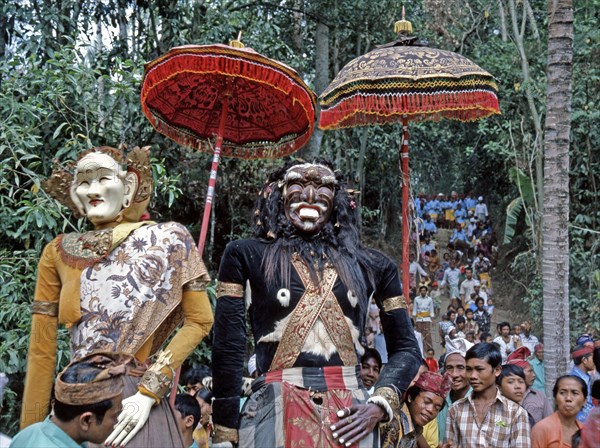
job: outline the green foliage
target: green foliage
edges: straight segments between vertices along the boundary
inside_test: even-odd
[[[524,204],[523,198],[519,197],[512,200],[506,209],[506,214],[505,229],[503,243],[508,245],[511,241],[515,233],[515,228],[517,224],[519,216],[523,208],[523,202]]]
[[[26,367],[26,356],[31,322],[29,309],[33,296],[35,273],[39,254],[38,250],[15,251],[11,252],[3,248],[0,252],[0,296],[2,300],[0,307],[0,332],[2,336],[2,342],[0,346],[0,370],[8,375],[9,383],[4,393],[2,406],[3,410],[0,414],[0,427],[2,431],[11,434],[17,433],[18,427],[18,416],[20,412],[21,402],[20,398],[24,382]],[[60,329],[58,336],[57,371],[66,366],[70,357],[66,330]]]
[[[243,30],[242,41],[251,48],[294,67],[311,86],[315,78],[315,33],[317,20],[329,26],[330,79],[346,62],[382,43],[393,41],[393,22],[401,16],[399,1],[339,1],[222,2],[185,0],[176,2],[90,2],[70,1],[34,3],[19,0],[0,4],[0,232],[0,330],[5,337],[0,343],[0,368],[9,373],[11,379],[0,421],[1,428],[11,434],[15,432],[27,349],[30,304],[35,283],[35,270],[41,248],[60,233],[86,229],[87,223],[77,220],[39,187],[50,172],[55,158],[64,163],[92,145],[151,145],[155,194],[149,208],[154,221],[174,220],[187,224],[196,235],[203,208],[211,155],[192,152],[157,134],[140,111],[139,94],[144,64],[176,45],[225,43]],[[405,6],[416,33],[432,47],[459,51],[493,74],[497,79],[502,115],[474,123],[441,122],[409,123],[409,140],[412,192],[436,193],[454,190],[486,196],[495,229],[512,228],[515,235],[508,249],[517,255],[508,274],[524,289],[515,293],[541,332],[541,278],[518,214],[532,205],[533,186],[524,179],[535,158],[536,132],[524,90],[531,88],[535,105],[543,117],[545,90],[547,1],[530,0],[540,37],[539,42],[528,22],[524,41],[531,77],[524,82],[519,54],[511,37],[503,42],[497,1],[419,0]],[[597,25],[598,1],[585,1],[575,9],[575,31],[571,165],[571,320],[573,333],[600,328],[598,246],[600,159],[598,154],[600,105],[599,29]],[[364,235],[375,243],[400,253],[394,244],[400,237],[399,125],[368,128],[363,171],[360,159],[362,128],[325,133],[320,155],[330,159],[347,175],[351,188],[359,188]],[[205,261],[214,274],[227,241],[250,235],[255,199],[267,172],[281,161],[223,160],[220,166]],[[205,342],[188,361],[192,363],[209,363],[209,346]],[[518,197],[506,217],[503,210]],[[61,342],[63,360],[67,358],[67,347]],[[515,2],[521,18],[523,2]]]
[[[515,233],[518,220],[524,208],[526,209],[526,217],[528,233],[530,237],[535,222],[533,218],[535,213],[534,204],[535,200],[534,195],[535,194],[533,184],[530,177],[526,175],[518,168],[512,167],[509,170],[509,176],[512,181],[517,187],[520,196],[511,201],[506,210],[506,216],[504,237],[503,244],[510,244]]]

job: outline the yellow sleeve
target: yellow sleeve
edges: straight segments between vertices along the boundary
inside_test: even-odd
[[[35,304],[52,305],[39,307],[33,306],[24,394],[20,423],[21,429],[43,420],[49,414],[49,405],[56,364],[57,338],[57,306],[60,293],[61,282],[55,264],[57,255],[51,242],[44,250],[38,266],[38,275],[35,294]],[[36,309],[40,310],[40,314]]]
[[[160,369],[160,371],[164,374],[172,381],[174,370],[178,368],[194,349],[199,345],[203,338],[207,336],[212,326],[214,320],[211,306],[206,291],[190,290],[183,291],[181,304],[184,315],[184,322],[182,326],[165,349],[165,351],[170,351],[172,357],[171,364]],[[143,385],[139,384],[138,389],[142,394],[153,397],[158,403],[161,398]]]
[[[437,419],[434,418],[433,420],[426,424],[423,428],[423,435],[429,447],[433,448],[437,448],[439,445],[439,430],[437,422]]]
[[[189,355],[200,343],[208,334],[214,321],[213,314],[209,299],[206,291],[190,291],[183,291],[181,306],[184,316],[184,322],[182,326],[166,348],[173,354],[171,367],[176,370]]]

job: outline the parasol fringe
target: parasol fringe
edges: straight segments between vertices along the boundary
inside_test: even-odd
[[[431,93],[420,93],[369,95],[358,94],[345,98],[336,105],[321,109],[319,128],[324,129],[330,129],[353,126],[371,123],[380,124],[395,122],[399,116],[406,115],[410,116],[412,120],[437,120],[444,118],[461,121],[474,121],[491,115],[500,114],[497,95],[489,90],[482,89],[457,92],[450,91]]]
[[[251,159],[268,158],[281,158],[294,152],[305,144],[309,140],[312,133],[312,126],[303,133],[290,135],[278,142],[257,142],[252,144],[240,145],[224,140],[222,145],[222,153],[230,157],[242,158],[247,160]],[[176,141],[185,146],[198,151],[212,154],[214,149],[210,140],[202,139],[189,135],[188,131],[181,129],[181,130],[164,123],[159,117],[153,116],[151,121],[156,129],[164,135]]]

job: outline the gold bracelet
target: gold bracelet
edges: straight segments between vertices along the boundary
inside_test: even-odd
[[[238,442],[238,430],[236,429],[220,425],[215,425],[212,440],[213,444],[225,442],[229,442],[237,444]]]
[[[171,352],[167,350],[160,353],[156,361],[144,374],[138,385],[144,388],[148,392],[160,400],[169,391],[172,382],[172,378],[169,378],[166,374],[162,372],[163,368],[168,367],[173,373],[173,370],[170,365],[171,364],[172,356]]]

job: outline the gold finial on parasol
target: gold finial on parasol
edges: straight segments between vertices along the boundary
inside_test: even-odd
[[[241,32],[240,30],[237,39],[230,40],[229,42],[229,46],[237,48],[244,48],[245,46],[241,41],[242,30]]]
[[[410,21],[405,20],[405,8],[403,5],[402,10],[402,20],[395,22],[394,28],[394,32],[398,34],[412,34],[412,25]]]

